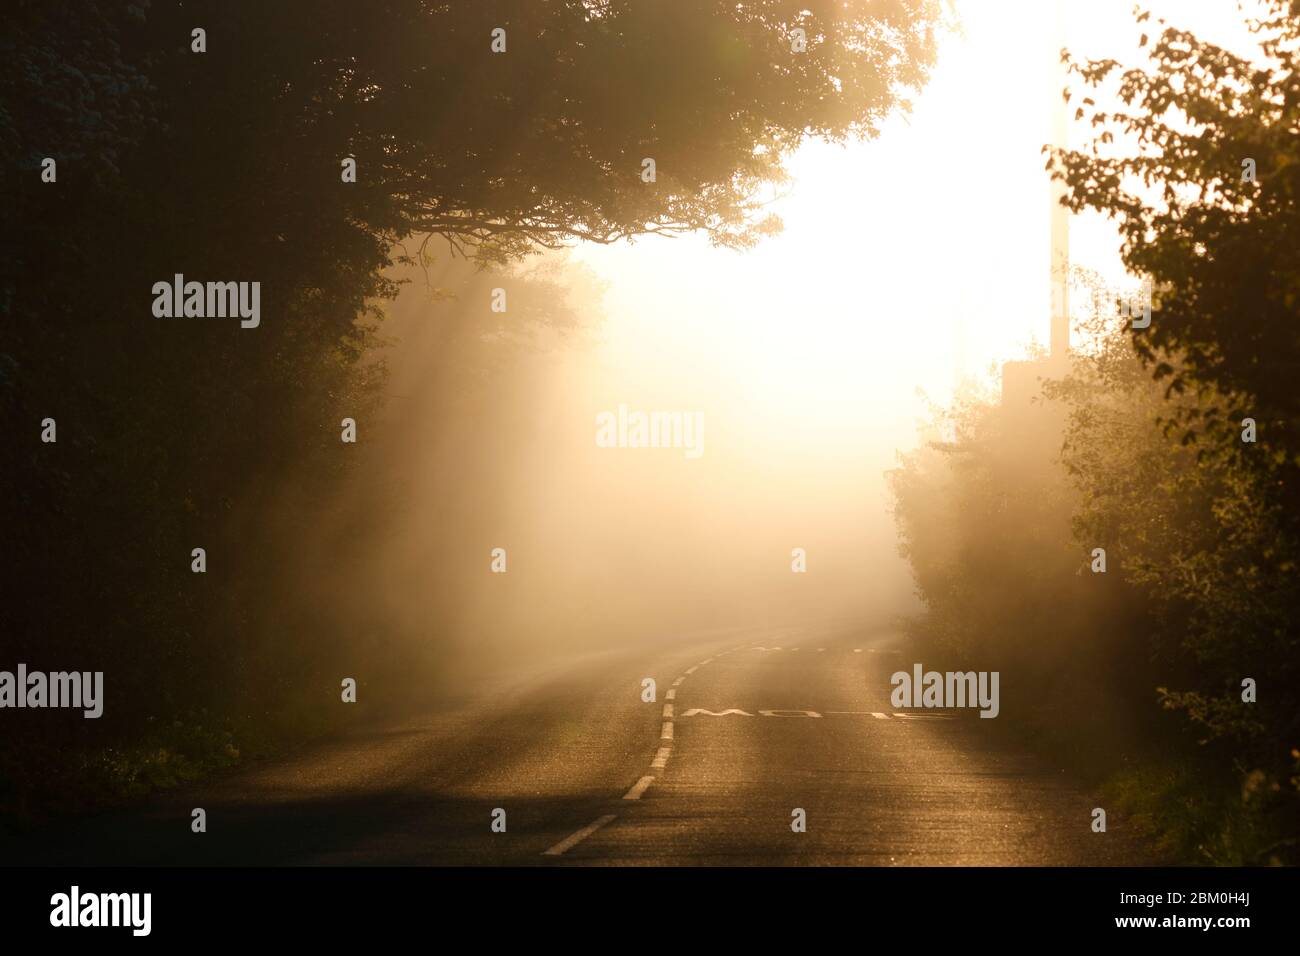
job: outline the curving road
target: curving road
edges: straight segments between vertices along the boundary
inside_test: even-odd
[[[52,842],[46,834],[19,855],[28,861],[55,864],[252,864],[567,865],[572,864],[1097,865],[1147,862],[1112,817],[1109,834],[1094,834],[1089,826],[1096,799],[1075,787],[1058,768],[989,740],[987,720],[895,712],[888,703],[889,673],[910,666],[892,648],[889,633],[803,628],[711,634],[656,650],[638,649],[574,658],[480,688],[452,707],[377,732],[359,733],[194,790],[166,796],[131,814],[80,822]],[[190,808],[207,810],[207,834],[190,833]],[[641,702],[641,681],[649,676],[657,681],[657,701]],[[505,810],[505,833],[492,832],[493,810]],[[807,832],[792,832],[794,810],[804,810]]]

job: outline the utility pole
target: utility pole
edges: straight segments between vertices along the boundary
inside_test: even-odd
[[[1069,252],[1069,210],[1060,203],[1065,193],[1064,183],[1054,178],[1050,182],[1050,276],[1051,286],[1050,321],[1050,357],[1054,363],[1065,363],[1070,348],[1069,286],[1070,259]],[[1064,0],[1056,0],[1054,5],[1053,46],[1049,75],[1051,101],[1051,142],[1053,147],[1063,148],[1068,146],[1068,127],[1066,105],[1061,95],[1066,79],[1066,72],[1060,60],[1060,51],[1065,45],[1065,23]]]

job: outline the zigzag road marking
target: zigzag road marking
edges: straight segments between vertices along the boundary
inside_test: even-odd
[[[814,718],[848,716],[868,716],[876,719],[887,720],[895,718],[908,719],[950,720],[957,719],[956,715],[948,714],[929,714],[894,712],[890,714],[880,712],[858,711],[829,711],[824,714],[813,710],[793,709],[759,709],[757,716],[770,717],[801,717]],[[716,711],[704,708],[692,708],[683,712],[679,717],[686,718],[703,715],[714,717],[734,715],[754,718],[756,714],[737,708],[732,708]]]

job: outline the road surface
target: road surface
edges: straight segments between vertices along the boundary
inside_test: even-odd
[[[1098,865],[1148,862],[1112,815],[1108,834],[1091,832],[1096,797],[1078,788],[1060,768],[991,740],[989,720],[896,711],[889,703],[889,674],[912,666],[895,651],[889,634],[829,628],[721,632],[654,650],[644,648],[579,657],[496,682],[439,711],[378,731],[355,734],[193,789],[158,797],[143,808],[61,826],[59,840],[40,835],[19,852],[25,861],[55,864],[268,865],[388,864],[393,865]],[[207,833],[191,833],[191,808],[207,810]],[[642,679],[658,683],[655,703],[642,702]],[[493,832],[495,810],[504,810],[505,832]],[[797,810],[803,810],[806,832],[792,830]]]

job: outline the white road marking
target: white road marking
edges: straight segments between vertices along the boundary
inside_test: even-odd
[[[672,686],[674,687],[678,686],[683,682],[684,678],[679,676],[673,683]]]
[[[675,699],[676,691],[675,689],[670,689],[666,695],[666,699],[671,701]]]
[[[698,668],[699,665],[694,665],[686,670],[685,674],[690,675],[694,673]]]
[[[563,854],[615,819],[617,815],[609,814],[603,816],[546,850],[542,855],[558,856]]]
[[[823,646],[823,648],[818,648],[817,650],[820,654],[820,652],[824,652],[826,650]]]
[[[666,746],[659,748],[651,766],[655,769],[663,769],[666,765],[667,760],[671,754],[673,748]]]
[[[863,651],[859,648],[855,648],[854,650],[853,648],[853,653],[860,653]]]
[[[666,740],[673,740],[673,725],[672,721],[666,721],[662,723],[661,739]]]
[[[640,778],[624,796],[623,800],[639,800],[656,778],[652,775],[647,775]]]
[[[775,708],[758,710],[757,715],[767,717],[784,717],[799,716],[811,718],[821,718],[825,716],[870,716],[877,719],[886,720],[891,719],[890,715],[882,712],[860,711],[830,711],[823,713],[812,710]],[[719,711],[715,711],[704,708],[691,708],[682,713],[682,719],[702,715],[717,717],[732,715],[751,717],[756,715],[739,708],[730,708]],[[917,719],[957,719],[956,715],[942,714],[923,714],[894,712],[893,717]]]
[[[672,703],[664,704],[662,716],[665,718],[672,718],[674,715],[673,711],[674,709]]]
[[[927,714],[911,713],[893,712],[893,716],[897,718],[912,719],[956,719],[956,715],[940,714]]]

